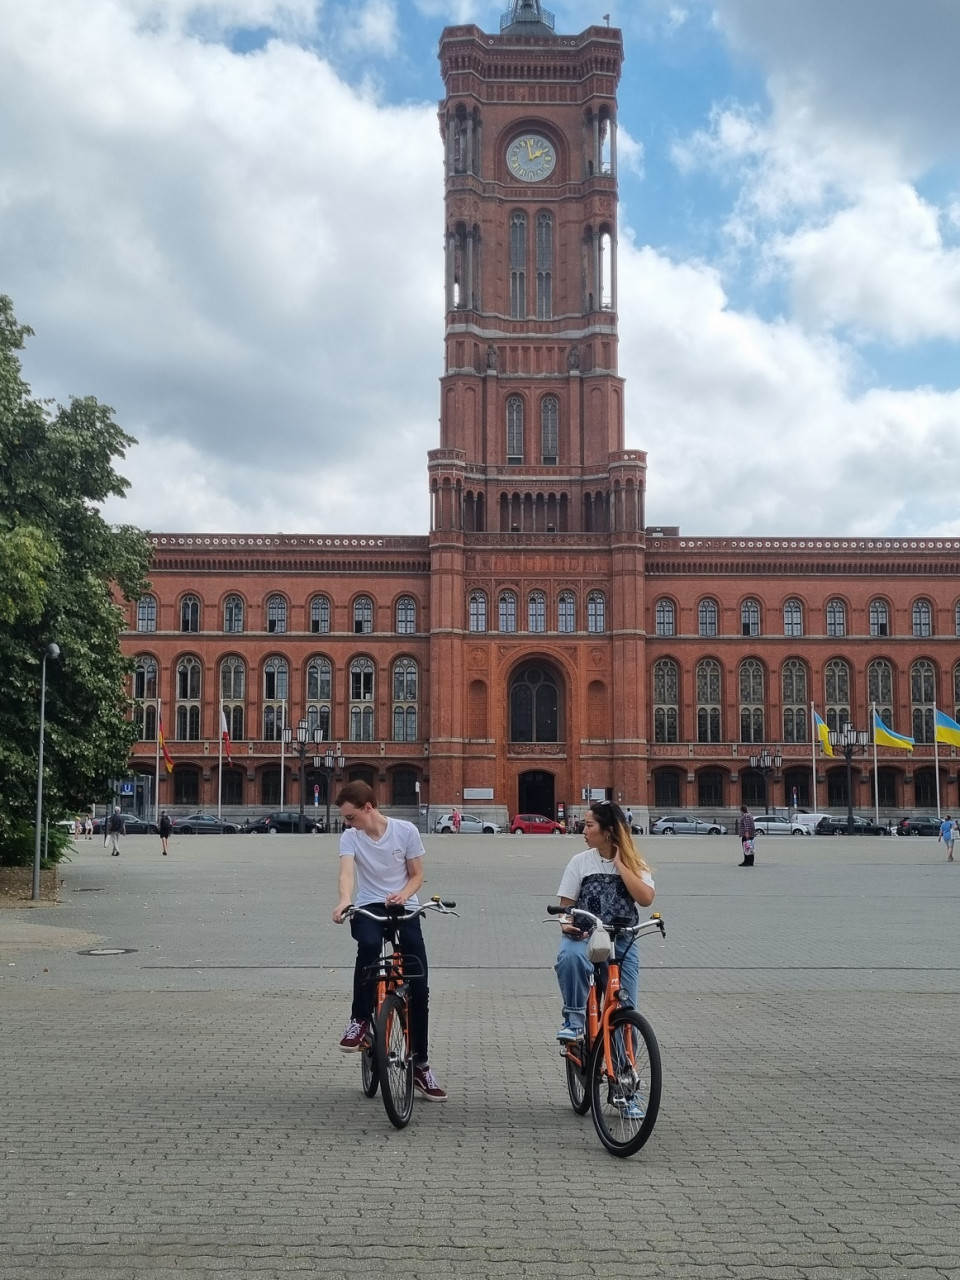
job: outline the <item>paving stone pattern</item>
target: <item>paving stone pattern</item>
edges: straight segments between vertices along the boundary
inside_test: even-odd
[[[590,1120],[571,1113],[556,1045],[555,926],[541,923],[575,839],[465,837],[428,840],[429,890],[458,898],[461,920],[429,919],[434,1066],[452,1096],[444,1106],[418,1103],[409,1129],[398,1133],[359,1088],[359,1062],[335,1049],[348,1012],[352,940],[328,919],[335,891],[336,841],[327,837],[180,838],[167,860],[148,837],[127,840],[120,860],[81,844],[66,871],[62,906],[0,913],[0,1067],[3,1071],[0,1280],[267,1280],[271,1277],[657,1277],[663,1280],[960,1280],[957,1173],[960,1166],[959,867],[944,864],[936,841],[770,840],[753,872],[739,869],[734,838],[647,841],[669,937],[644,943],[641,1002],[662,1041],[665,1099],[653,1138],[634,1159],[618,1161],[601,1150]],[[133,949],[120,956],[78,956],[93,946]]]

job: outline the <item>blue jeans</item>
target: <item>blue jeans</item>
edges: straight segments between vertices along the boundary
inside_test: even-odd
[[[555,967],[562,995],[564,1019],[572,1026],[579,1028],[585,1027],[586,1006],[591,975],[594,967],[587,955],[587,943],[564,934],[561,939],[560,949]],[[635,1008],[638,997],[639,967],[639,956],[636,942],[631,946],[629,952],[623,957],[630,940],[617,940],[616,955],[621,961],[621,985]]]
[[[415,1062],[426,1062],[428,1058],[428,1003],[427,956],[421,928],[420,917],[400,923],[398,937],[401,951],[407,956],[416,957],[422,967],[422,975],[408,977],[411,1049]],[[350,921],[351,932],[357,943],[357,958],[355,966],[351,1017],[357,1021],[370,1021],[373,1015],[375,996],[375,982],[364,976],[364,971],[379,960],[383,936],[389,936],[389,927],[362,915],[354,915]],[[385,914],[387,908],[381,903],[366,904],[376,914]]]

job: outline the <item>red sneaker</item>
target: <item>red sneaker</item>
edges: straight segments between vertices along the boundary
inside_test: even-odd
[[[442,1102],[447,1100],[447,1093],[442,1089],[428,1064],[414,1065],[414,1085],[424,1098],[433,1102]]]
[[[339,1043],[340,1050],[344,1052],[356,1052],[364,1049],[369,1033],[369,1023],[365,1021],[359,1021],[352,1019]]]

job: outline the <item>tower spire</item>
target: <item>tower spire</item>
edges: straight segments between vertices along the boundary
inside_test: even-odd
[[[544,8],[539,0],[513,0],[511,8],[502,15],[500,23],[501,34],[516,35],[554,36],[555,19],[554,14]]]

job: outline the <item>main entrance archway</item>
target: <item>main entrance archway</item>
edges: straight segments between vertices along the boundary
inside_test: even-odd
[[[518,780],[518,796],[517,813],[541,813],[550,818],[555,818],[555,778],[553,774],[543,770],[531,770],[520,774]]]

